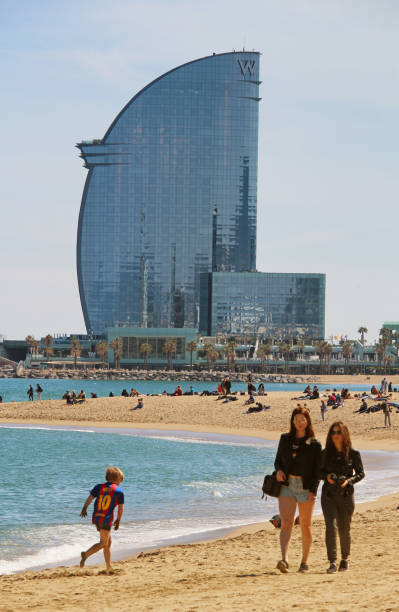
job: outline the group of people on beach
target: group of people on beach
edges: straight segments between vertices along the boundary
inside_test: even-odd
[[[351,544],[350,525],[355,506],[354,499],[354,485],[365,477],[360,453],[353,448],[348,427],[340,420],[335,421],[329,429],[324,450],[315,435],[309,411],[303,405],[297,405],[291,415],[289,431],[281,435],[274,464],[276,480],[281,486],[278,498],[281,531],[280,536],[281,559],[277,562],[277,569],[283,573],[289,572],[288,551],[297,508],[299,512],[299,522],[302,538],[302,556],[298,571],[305,574],[309,569],[308,560],[312,542],[312,518],[315,501],[320,480],[323,481],[321,503],[326,527],[325,538],[329,566],[327,570],[329,574],[347,570]],[[123,512],[124,494],[120,486],[124,478],[123,472],[119,468],[111,466],[106,469],[106,481],[93,487],[81,511],[81,517],[87,516],[88,507],[94,499],[94,507],[92,522],[99,533],[99,541],[81,554],[80,566],[83,567],[88,557],[103,549],[107,572],[112,571],[111,560],[111,526],[118,530]],[[338,566],[337,539],[338,528],[341,552],[341,559]],[[113,512],[118,507],[117,519],[113,523]]]
[[[360,453],[352,448],[351,437],[347,426],[340,420],[335,421],[329,428],[324,451],[315,436],[309,411],[303,406],[297,405],[291,416],[289,432],[281,435],[275,460],[275,477],[281,487],[278,499],[281,525],[280,541],[281,557],[276,566],[283,574],[289,571],[288,552],[297,506],[299,511],[299,521],[302,538],[302,557],[298,572],[308,572],[308,559],[312,541],[312,531],[311,527],[313,510],[320,480],[323,481],[321,504],[325,522],[325,539],[329,564],[328,574],[347,570],[351,544],[350,529],[351,521],[354,510],[354,485],[365,477]],[[341,562],[337,566],[337,526],[339,535],[341,551]]]

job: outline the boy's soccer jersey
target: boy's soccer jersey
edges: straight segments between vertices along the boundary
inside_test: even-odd
[[[98,484],[89,492],[95,498],[92,520],[93,523],[106,526],[111,526],[113,522],[113,512],[116,505],[124,504],[124,494],[121,488],[114,483],[107,482],[103,484]]]

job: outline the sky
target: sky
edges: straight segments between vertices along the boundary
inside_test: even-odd
[[[259,140],[257,269],[269,272],[322,272],[326,274],[326,337],[339,334],[354,338],[360,325],[368,327],[368,341],[376,339],[383,321],[399,320],[399,284],[397,280],[399,97],[399,3],[394,0],[259,0],[250,4],[235,0],[142,0],[67,0],[0,0],[1,147],[0,155],[0,334],[10,339],[61,333],[85,333],[76,274],[76,240],[79,209],[87,172],[74,145],[84,139],[101,138],[118,112],[135,93],[164,72],[188,61],[219,52],[245,49],[261,51],[261,91]]]

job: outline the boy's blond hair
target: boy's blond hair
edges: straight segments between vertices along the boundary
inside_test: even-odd
[[[124,475],[122,471],[118,468],[114,466],[109,466],[106,470],[105,476],[108,483],[109,482],[114,482],[118,479],[121,483],[124,479]]]

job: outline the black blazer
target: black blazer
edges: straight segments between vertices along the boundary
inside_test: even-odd
[[[305,445],[305,449],[307,454],[306,468],[302,475],[303,487],[316,495],[320,479],[320,472],[322,448],[320,442],[314,438],[309,438]],[[274,465],[276,470],[282,470],[288,478],[291,471],[292,465],[292,444],[294,439],[289,432],[281,435]],[[288,484],[288,482],[282,484]]]
[[[322,455],[321,479],[324,479],[326,488],[336,486],[334,485],[330,485],[327,480],[327,475],[333,473],[337,474],[339,476],[345,476],[348,481],[347,490],[353,493],[353,485],[363,479],[365,475],[361,457],[359,452],[353,449],[350,450],[348,456],[344,457],[333,451],[327,455],[326,450],[324,448]]]

